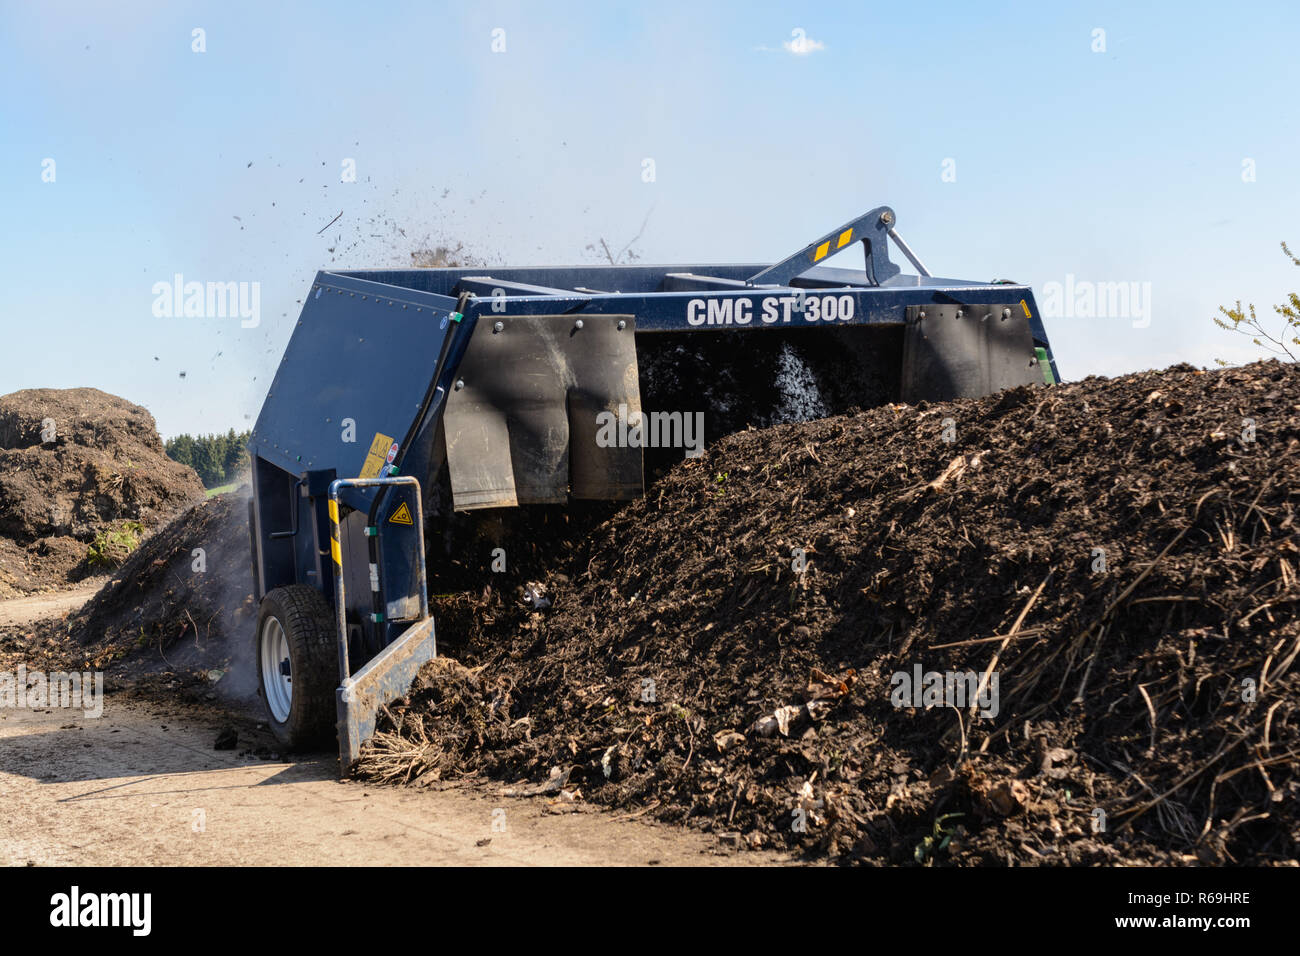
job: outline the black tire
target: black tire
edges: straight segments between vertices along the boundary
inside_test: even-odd
[[[261,602],[253,644],[258,680],[258,695],[263,701],[268,724],[278,740],[288,750],[300,750],[326,746],[334,739],[336,716],[335,693],[338,675],[336,629],[333,612],[323,596],[314,588],[304,585],[291,585],[270,590]],[[288,710],[283,719],[275,713],[264,672],[263,642],[271,618],[283,629],[288,651],[290,692]]]

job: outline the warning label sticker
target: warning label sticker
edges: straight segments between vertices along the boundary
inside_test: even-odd
[[[392,513],[388,519],[390,523],[409,526],[413,525],[413,520],[409,509],[406,503],[402,502]]]
[[[381,471],[391,459],[387,458],[390,448],[396,448],[393,438],[380,433],[376,433],[358,477],[363,478],[372,478],[379,477]]]

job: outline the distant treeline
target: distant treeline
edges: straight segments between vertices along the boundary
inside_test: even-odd
[[[194,468],[205,487],[211,488],[234,482],[250,467],[247,446],[251,432],[237,433],[231,428],[226,435],[217,434],[198,436],[182,434],[167,441],[165,447],[167,455],[174,460]]]

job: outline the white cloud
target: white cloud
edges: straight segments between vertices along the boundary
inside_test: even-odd
[[[786,51],[798,56],[808,55],[825,49],[824,43],[810,38],[801,30],[795,30],[791,39],[783,42],[783,47]]]

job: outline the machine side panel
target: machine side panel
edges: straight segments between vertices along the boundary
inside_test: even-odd
[[[402,300],[351,291],[319,281],[312,288],[255,426],[251,444],[259,456],[291,473],[330,469],[344,477],[374,477],[400,456],[400,444],[420,412],[449,329],[454,300],[403,290]]]

